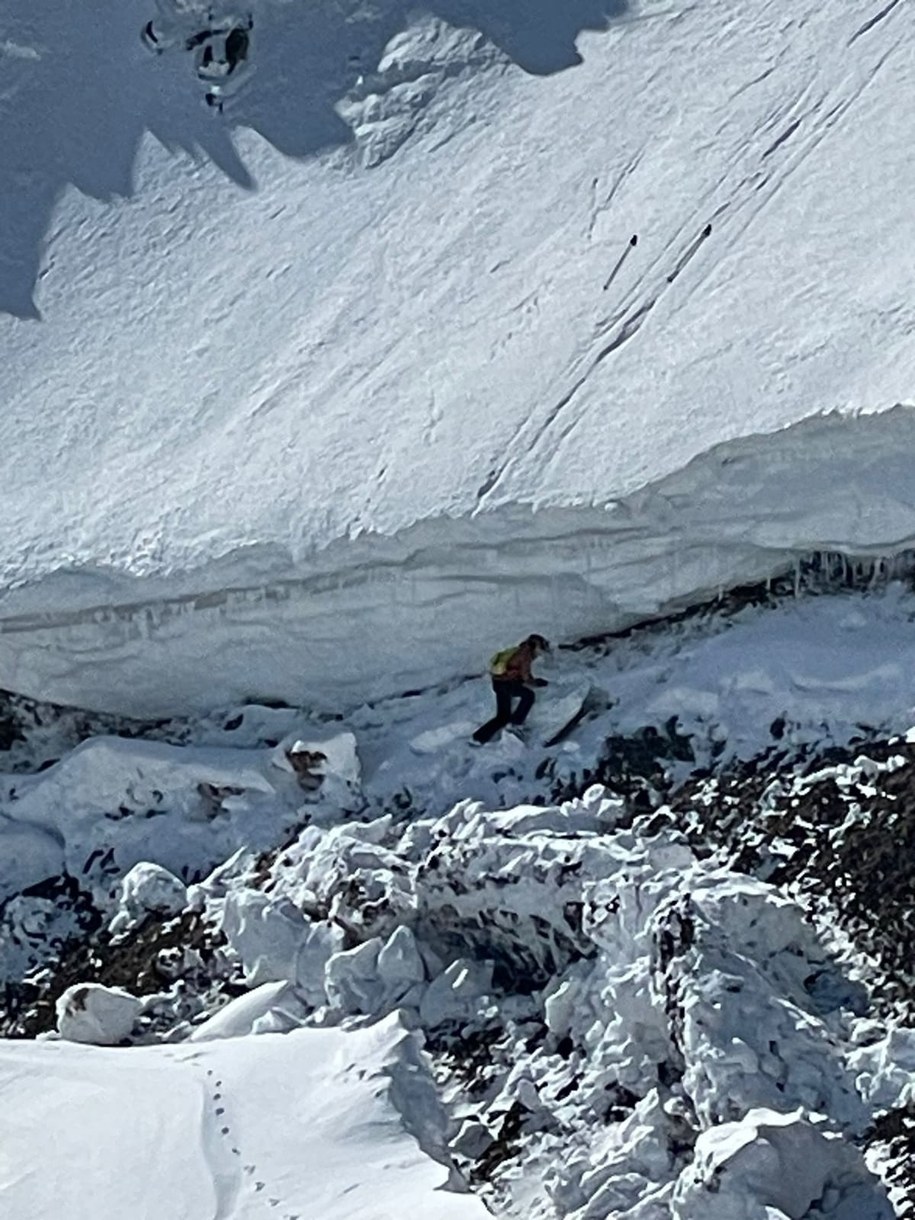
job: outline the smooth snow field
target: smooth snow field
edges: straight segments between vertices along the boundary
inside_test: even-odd
[[[281,1220],[397,1220],[405,1214],[448,1220],[485,1220],[488,1213],[478,1198],[445,1190],[449,1172],[410,1137],[397,1104],[409,1110],[405,1122],[425,1128],[431,1142],[443,1122],[431,1082],[424,1077],[413,1040],[393,1017],[368,1031],[346,1034],[336,1030],[313,1030],[194,1046],[144,1048],[128,1054],[61,1043],[23,1048],[0,1043],[0,1092],[5,1106],[0,1125],[0,1197],[7,1220],[39,1220],[63,1213],[73,1220]],[[38,1130],[52,1152],[38,1168],[34,1160],[34,1137]]]
[[[915,86],[912,6],[825,0],[688,5],[659,0],[434,0],[417,11],[397,0],[322,3],[252,0],[249,63],[221,113],[208,106],[183,39],[230,11],[185,0],[108,0],[92,9],[1,1],[0,317],[3,480],[0,484],[0,685],[97,708],[157,715],[255,696],[336,704],[470,671],[519,624],[565,638],[604,629],[769,572],[816,547],[892,554],[915,538],[911,393],[914,359],[912,215],[915,171],[904,113]],[[153,18],[172,40],[151,51],[139,32]]]

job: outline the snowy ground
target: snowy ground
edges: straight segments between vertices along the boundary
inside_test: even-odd
[[[479,1199],[445,1190],[449,1171],[432,1156],[444,1156],[444,1115],[413,1039],[394,1016],[366,1031],[313,1030],[176,1047],[142,1048],[127,1054],[69,1044],[0,1045],[0,1080],[5,1102],[0,1157],[0,1199],[9,1220],[67,1215],[72,1220],[189,1220],[274,1217],[278,1220],[353,1220],[393,1220],[406,1212],[449,1220],[485,1220],[487,1213]],[[36,1174],[34,1142],[38,1129],[53,1150]],[[424,1132],[426,1152],[409,1133],[418,1129]]]
[[[91,24],[76,6],[34,8],[3,0],[0,51],[4,66],[0,306],[5,467],[0,493],[0,685],[59,701],[155,716],[250,698],[339,702],[341,689],[371,697],[415,687],[428,670],[459,676],[525,612],[548,633],[570,639],[771,571],[792,554],[820,547],[892,553],[915,538],[909,453],[913,365],[911,208],[915,176],[903,114],[913,90],[910,5],[807,0],[787,15],[778,0],[736,0],[726,10],[657,0],[434,0],[418,15],[398,0],[321,4],[251,0],[250,60],[222,115],[206,107],[193,53],[176,43],[155,54],[139,38],[148,21],[170,22],[191,43],[231,10],[182,0],[110,0]]]
[[[7,1112],[0,1203],[13,1220],[51,1220],[64,1198],[70,1215],[92,1198],[92,1219],[336,1215],[388,1220],[409,1206],[425,1215],[638,1220],[882,1220],[907,1214],[904,1145],[915,1051],[909,989],[884,990],[895,965],[861,904],[842,912],[843,871],[817,865],[824,832],[847,869],[862,812],[884,799],[893,836],[891,780],[915,766],[908,746],[867,745],[915,723],[914,596],[906,584],[748,605],[733,597],[721,608],[555,657],[525,744],[506,734],[488,750],[469,747],[466,733],[489,708],[480,682],[360,708],[340,721],[254,706],[149,729],[146,739],[99,737],[91,719],[10,704],[15,772],[3,778],[5,1028],[21,1034],[58,1027],[64,1041],[1,1044],[0,1067]],[[790,777],[798,759],[826,760],[856,737],[863,761]],[[29,1133],[55,1131],[51,1173],[37,1173]],[[884,861],[884,930],[903,917],[905,881],[893,892]],[[327,755],[299,780],[286,752],[298,741]],[[760,761],[775,786],[738,786],[739,768]],[[84,945],[60,946],[90,911],[101,926]],[[558,745],[544,744],[577,705],[585,716]],[[77,884],[64,903],[48,887],[62,870]],[[107,1152],[116,1115],[122,1152],[115,1172]],[[168,1133],[154,1165],[145,1150],[160,1129]],[[575,790],[583,799],[555,804],[550,794]],[[91,1043],[140,1042],[134,1049],[100,1049]],[[739,852],[759,878],[734,870]],[[834,782],[842,799],[820,800]]]

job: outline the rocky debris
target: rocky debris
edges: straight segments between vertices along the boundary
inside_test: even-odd
[[[915,1164],[915,1103],[910,1101],[906,1106],[891,1109],[880,1115],[869,1134],[868,1145],[868,1156],[871,1163],[878,1166],[888,1186],[890,1198],[894,1206],[897,1220],[912,1220],[915,1215],[915,1182],[912,1177]]]
[[[272,766],[294,777],[298,787],[310,805],[319,800],[327,812],[323,814],[316,810],[310,810],[311,816],[336,818],[341,813],[359,813],[365,806],[366,802],[362,787],[361,768],[355,735],[351,732],[339,732],[304,738],[298,730],[283,737],[270,754]]]
[[[307,829],[271,868],[270,901],[285,894],[324,913],[350,942],[324,961],[324,998],[305,1021],[321,1024],[374,1021],[397,1005],[425,1033],[455,1125],[452,1150],[463,1171],[501,1208],[512,1208],[521,1157],[529,1185],[535,1177],[562,1217],[639,1216],[647,1198],[668,1207],[702,1133],[742,1122],[752,1110],[825,1115],[830,1136],[820,1159],[824,1183],[838,1182],[839,1200],[870,1191],[878,1207],[882,1196],[856,1150],[871,1118],[856,1081],[870,1070],[848,1066],[846,1025],[853,993],[801,907],[771,886],[698,859],[670,816],[634,812],[618,799],[593,786],[580,801],[496,812],[466,801],[442,817],[421,817],[404,827],[391,820]],[[833,1174],[832,1136],[850,1151],[855,1174]],[[596,1128],[613,1134],[596,1141]]]
[[[251,11],[239,12],[226,7],[189,3],[179,0],[157,0],[157,14],[145,23],[141,31],[141,40],[147,49],[157,54],[175,50],[188,55],[192,58],[194,74],[205,87],[204,99],[207,105],[219,111],[227,94],[244,75],[249,63],[254,20]]]
[[[0,772],[7,774],[25,774],[43,770],[85,740],[102,734],[121,737],[178,740],[186,731],[186,727],[175,721],[143,721],[46,703],[0,689]]]
[[[693,842],[703,841],[721,853],[735,869],[759,874],[780,887],[801,887],[814,907],[835,916],[858,945],[876,958],[892,987],[881,990],[880,1002],[915,999],[915,923],[911,908],[911,878],[915,863],[915,821],[906,813],[915,801],[915,744],[905,737],[819,754],[804,751],[798,756],[774,755],[686,785],[670,802],[675,820]]]
[[[106,744],[105,766],[91,772],[111,781],[113,759],[127,777],[105,795],[103,816],[128,843],[143,809],[154,821],[174,806],[211,841],[236,816],[239,830],[223,862],[195,885],[143,863],[123,878],[110,930],[61,949],[59,966],[31,976],[6,1015],[7,1032],[21,1037],[52,1029],[57,996],[86,984],[122,989],[143,1003],[130,1040],[204,1039],[314,1025],[366,1026],[397,1010],[405,1024],[421,1031],[453,1124],[446,1138],[460,1168],[497,1210],[529,1215],[534,1204],[565,1220],[648,1220],[705,1213],[749,1220],[768,1206],[776,1216],[888,1216],[875,1171],[890,1185],[899,1216],[912,1189],[911,1002],[910,856],[907,832],[915,747],[907,738],[857,740],[851,747],[799,747],[786,716],[771,723],[771,746],[755,759],[718,765],[714,738],[689,737],[676,717],[611,737],[592,767],[577,747],[540,765],[495,759],[514,778],[493,803],[466,799],[442,812],[413,773],[402,806],[365,795],[355,735],[305,723],[295,709],[245,709],[215,715],[197,729],[220,754],[205,761],[143,749],[128,758]],[[95,917],[123,868],[103,853],[93,863]],[[244,786],[224,747],[269,744],[271,752],[253,763]],[[42,908],[18,907],[19,894],[6,905],[18,928],[35,928]],[[244,847],[258,809],[272,837]],[[527,784],[531,803],[495,808]],[[148,772],[166,761],[170,794]],[[51,790],[60,772],[79,775],[71,764],[40,778]],[[290,808],[289,823],[276,819],[277,793]],[[432,752],[451,749],[450,738],[426,742]]]
[[[0,904],[0,962],[6,995],[5,1008],[9,1013],[17,1007],[21,986],[20,981],[28,975],[56,961],[74,944],[96,933],[104,921],[90,894],[80,886],[76,879],[65,874],[55,874],[23,889]]]
[[[327,762],[327,755],[322,751],[309,748],[304,742],[296,741],[286,752],[286,756],[292,769],[295,773],[301,788],[306,792],[315,792],[320,788],[324,780],[324,767]]]
[[[144,1006],[142,1027],[143,1037],[176,1036],[176,1027],[223,1004],[226,997],[242,991],[234,967],[224,954],[222,937],[212,924],[195,912],[184,912],[179,917],[164,922],[153,916],[116,938],[107,929],[69,944],[57,960],[28,976],[8,994],[8,1002],[0,1017],[0,1034],[5,1037],[33,1037],[56,1028],[56,1003],[67,990],[88,983],[124,990],[142,998],[157,997]]]

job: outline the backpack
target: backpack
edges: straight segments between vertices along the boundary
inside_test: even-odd
[[[492,676],[496,677],[503,676],[507,668],[509,663],[517,651],[517,645],[500,651],[493,655],[489,664],[489,671]]]

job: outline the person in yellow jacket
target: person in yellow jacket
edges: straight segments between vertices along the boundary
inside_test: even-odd
[[[473,733],[473,740],[480,744],[486,743],[498,732],[509,724],[518,725],[523,724],[535,700],[534,687],[547,686],[546,680],[532,677],[531,666],[535,659],[550,648],[548,642],[542,635],[532,634],[518,645],[496,653],[491,660],[489,670],[496,699],[496,715]]]

